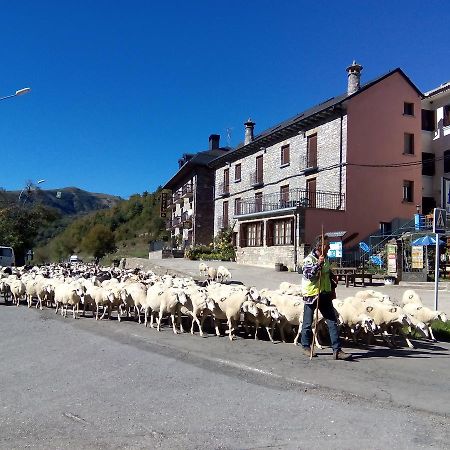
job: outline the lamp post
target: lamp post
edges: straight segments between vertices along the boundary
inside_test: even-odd
[[[14,94],[2,97],[0,97],[0,101],[18,96],[20,96],[29,93],[31,90],[32,89],[28,87],[17,90]]]

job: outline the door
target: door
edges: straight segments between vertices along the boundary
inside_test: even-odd
[[[306,186],[308,203],[308,207],[313,208],[317,207],[316,206],[316,178],[314,178],[306,181]]]

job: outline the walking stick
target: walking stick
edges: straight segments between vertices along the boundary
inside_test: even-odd
[[[310,360],[312,359],[314,354],[314,350],[317,333],[318,314],[319,310],[320,287],[321,283],[321,280],[322,266],[319,270],[319,293],[317,299],[317,303],[316,307],[314,324],[313,333],[313,338],[311,348],[310,356]],[[324,249],[324,239],[323,226],[322,224],[321,237],[321,255],[323,255]]]

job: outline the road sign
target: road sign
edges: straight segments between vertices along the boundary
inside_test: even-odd
[[[446,210],[442,208],[434,208],[433,215],[433,232],[437,234],[443,234],[445,233],[446,225]]]
[[[330,258],[342,258],[342,242],[338,241],[339,242],[330,242],[330,246],[327,257],[328,256]]]

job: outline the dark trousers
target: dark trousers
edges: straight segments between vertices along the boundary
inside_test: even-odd
[[[328,328],[332,347],[334,352],[341,349],[339,334],[335,312],[332,303],[331,293],[321,293],[319,297],[319,309],[326,321]],[[313,304],[304,304],[304,313],[301,337],[301,345],[304,347],[310,347],[312,339],[312,326],[317,303],[317,299]]]

